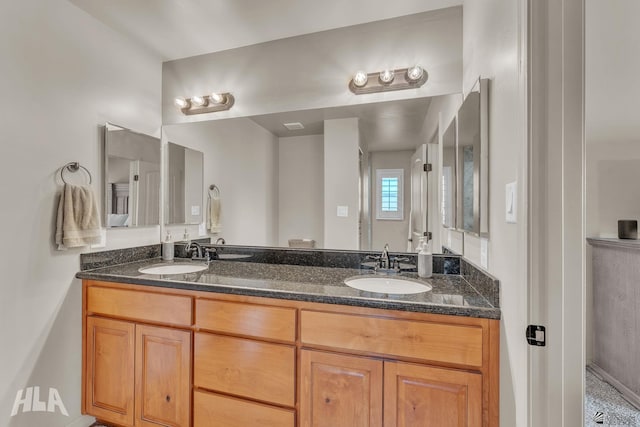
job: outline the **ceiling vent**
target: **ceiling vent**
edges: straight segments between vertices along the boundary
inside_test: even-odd
[[[304,125],[302,123],[298,122],[293,122],[291,123],[283,123],[283,124],[288,130],[292,131],[296,130],[300,130],[304,129]]]

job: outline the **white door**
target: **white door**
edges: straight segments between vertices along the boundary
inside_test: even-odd
[[[427,198],[427,174],[424,170],[424,166],[427,162],[427,153],[426,144],[422,144],[416,151],[411,158],[411,207],[407,251],[414,252],[421,238],[427,230],[427,217],[428,213]]]
[[[159,224],[159,214],[160,202],[159,198],[160,178],[160,173],[159,164],[138,160],[130,161],[130,176],[129,180],[130,184],[129,210],[131,226],[139,226]]]

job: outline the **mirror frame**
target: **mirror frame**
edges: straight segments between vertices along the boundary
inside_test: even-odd
[[[451,224],[448,225],[444,224],[444,215],[443,215],[441,224],[442,228],[450,230],[456,230],[457,218],[456,209],[457,211],[457,172],[458,168],[457,161],[457,115],[452,118],[452,119],[442,135],[442,166],[440,172],[442,181],[444,182],[444,175],[443,175],[445,163],[444,162],[445,157],[444,153],[445,147],[445,140],[448,136],[449,132],[453,132],[453,172],[451,178],[452,181],[450,186],[453,191],[450,209],[451,209]],[[441,208],[441,212],[444,212],[445,195],[443,193],[441,198],[442,202]]]
[[[489,237],[489,147],[488,114],[489,79],[479,78],[465,98],[456,115],[457,128],[456,139],[456,177],[457,185],[456,222],[456,230],[470,235],[487,238]],[[470,93],[479,93],[479,110],[478,114],[479,126],[479,144],[480,152],[477,158],[474,154],[473,207],[473,229],[465,229],[462,221],[457,219],[463,211],[462,206],[463,199],[461,159],[458,154],[460,150],[459,144],[460,138],[460,112],[469,98]]]

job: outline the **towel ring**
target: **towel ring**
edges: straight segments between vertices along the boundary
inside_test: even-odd
[[[69,162],[60,169],[60,177],[62,181],[66,184],[68,184],[66,180],[64,178],[63,173],[65,169],[73,173],[74,173],[81,169],[84,170],[87,175],[89,179],[89,184],[92,184],[92,176],[89,170],[85,167],[79,164],[79,162]]]
[[[220,195],[220,191],[218,187],[214,184],[211,184],[209,187],[209,196],[212,197],[219,197]],[[213,194],[211,193],[212,191],[213,193]]]

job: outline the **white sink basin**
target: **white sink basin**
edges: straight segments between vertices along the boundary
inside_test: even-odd
[[[415,294],[430,291],[433,286],[408,279],[393,277],[369,276],[358,276],[343,280],[345,284],[353,288],[369,292],[391,294]]]
[[[193,273],[205,270],[209,267],[207,265],[186,263],[180,264],[160,264],[141,268],[137,271],[144,274],[161,275],[186,274],[189,273]]]

